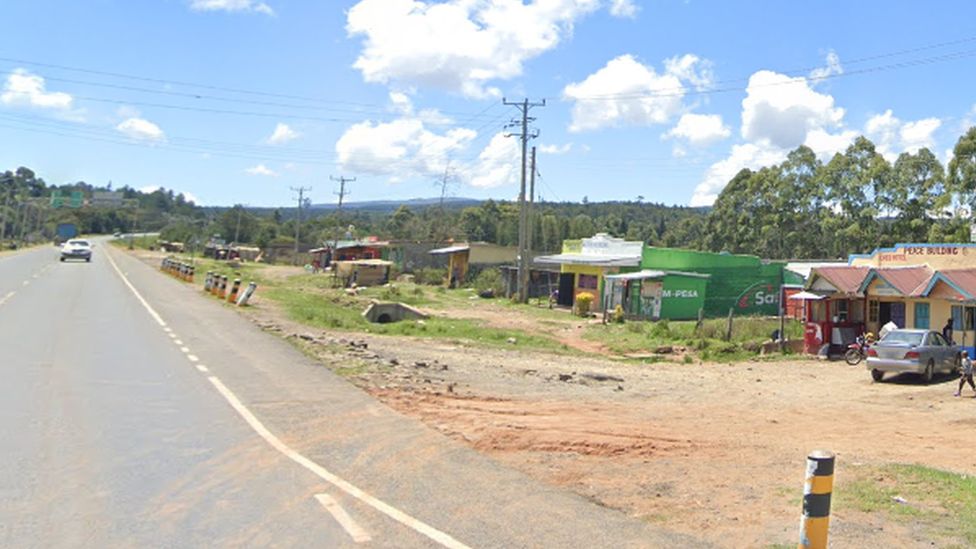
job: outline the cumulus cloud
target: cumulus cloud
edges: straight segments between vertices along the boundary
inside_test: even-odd
[[[273,145],[280,145],[295,140],[301,135],[285,123],[278,123],[275,128],[271,136],[267,138],[266,143]]]
[[[706,172],[702,180],[695,188],[690,203],[693,207],[711,205],[717,199],[718,195],[728,182],[742,169],[756,169],[783,161],[787,154],[784,150],[765,144],[746,143],[733,146],[730,155],[726,158],[712,165]]]
[[[415,118],[420,120],[429,125],[447,125],[453,123],[452,119],[444,115],[436,109],[422,109],[419,111],[415,111],[413,102],[409,95],[402,92],[394,91],[389,93],[390,104],[393,111],[405,117]]]
[[[253,167],[247,168],[245,171],[246,174],[255,176],[278,177],[279,174],[273,170],[269,168],[262,163],[257,165]]]
[[[719,140],[727,138],[731,135],[731,130],[723,122],[721,115],[715,114],[710,115],[687,113],[682,115],[675,127],[666,133],[665,137],[685,140],[690,144],[696,146],[705,146]]]
[[[521,75],[526,61],[554,48],[571,33],[573,25],[577,20],[599,8],[600,0],[539,0],[525,4],[520,1],[494,1],[450,0],[438,3],[415,0],[361,0],[348,10],[346,30],[349,36],[363,38],[363,48],[353,66],[360,71],[367,82],[436,88],[473,97],[500,96],[499,90],[491,85],[491,81],[508,79]]]
[[[804,77],[792,77],[765,70],[754,73],[750,78],[743,103],[741,136],[749,141],[767,140],[779,148],[793,148],[803,143],[810,130],[841,126],[845,110],[835,106],[833,96],[814,91]]]
[[[810,130],[803,144],[808,147],[819,157],[823,160],[826,160],[838,153],[843,153],[854,141],[861,134],[854,130],[845,130],[834,134],[822,129]]]
[[[143,141],[158,142],[165,140],[165,133],[158,125],[143,118],[133,117],[123,121],[116,126],[116,130],[132,139]]]
[[[337,141],[335,147],[338,160],[343,169],[376,175],[419,176],[428,176],[442,173],[447,167],[451,153],[464,148],[476,135],[475,131],[464,128],[455,128],[441,134],[428,130],[422,121],[416,118],[402,118],[390,122],[378,123],[367,121],[350,126]]]
[[[714,81],[714,74],[711,61],[699,58],[696,54],[685,54],[665,60],[665,72],[693,85],[698,90],[704,90],[710,87]]]
[[[924,147],[933,148],[935,144],[934,133],[941,126],[942,122],[939,118],[928,118],[915,121],[904,122],[894,116],[891,109],[870,118],[866,124],[865,129],[866,136],[874,142],[877,151],[890,161],[894,161],[901,152],[914,152]]]
[[[47,90],[45,79],[39,75],[33,74],[24,69],[16,69],[6,78],[0,99],[3,104],[13,106],[22,106],[67,111],[73,107],[73,98],[70,94],[62,92],[52,92]]]
[[[273,9],[267,4],[263,2],[254,0],[191,0],[190,4],[190,8],[195,11],[215,11],[238,12],[254,12],[269,15],[274,15]]]
[[[568,153],[572,150],[572,143],[566,143],[562,145],[550,144],[544,144],[538,146],[538,152],[542,154],[556,155],[560,155]]]
[[[811,81],[817,81],[826,79],[835,76],[843,74],[844,70],[838,55],[833,51],[829,51],[826,57],[826,66],[814,69],[809,76]]]
[[[481,152],[473,168],[468,173],[469,184],[475,187],[484,188],[493,188],[516,183],[520,176],[520,152],[517,140],[500,133],[494,136],[486,147]]]
[[[629,18],[635,18],[640,8],[631,0],[611,0],[609,10],[611,14],[616,17]]]
[[[603,67],[580,82],[567,85],[563,91],[564,98],[575,102],[572,108],[572,120],[569,129],[574,132],[626,125],[647,125],[667,123],[683,109],[682,99],[686,91],[682,79],[694,85],[705,85],[711,77],[696,68],[703,62],[695,56],[685,56],[666,61],[666,71],[659,74],[653,67],[642,64],[632,55],[626,54],[611,60]]]

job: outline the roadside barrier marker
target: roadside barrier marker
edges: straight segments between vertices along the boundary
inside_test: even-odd
[[[824,549],[828,548],[829,520],[835,461],[835,455],[830,451],[816,450],[809,454],[807,460],[800,533],[800,541],[797,549]]]
[[[238,278],[233,281],[232,288],[228,297],[228,301],[232,303],[236,303],[241,283],[241,280]]]

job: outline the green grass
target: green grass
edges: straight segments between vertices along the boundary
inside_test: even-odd
[[[969,546],[976,546],[976,476],[963,475],[918,465],[893,464],[865,469],[855,480],[834,488],[835,506],[840,509],[853,509],[868,513],[880,513],[893,520],[910,520],[926,526],[935,534],[964,540]],[[908,502],[900,503],[895,500],[897,495]]]
[[[655,347],[668,345],[687,347],[705,360],[726,361],[736,361],[756,358],[758,345],[768,340],[773,331],[779,329],[779,319],[738,317],[733,319],[733,332],[731,341],[723,341],[728,319],[706,319],[701,329],[696,331],[696,321],[628,321],[622,324],[591,324],[584,330],[583,338],[603,343],[613,353],[624,354],[653,351]],[[791,338],[802,338],[802,325],[796,321],[786,321],[787,335]]]

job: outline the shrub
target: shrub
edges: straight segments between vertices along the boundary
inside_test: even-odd
[[[590,313],[590,308],[595,298],[594,294],[587,292],[581,292],[576,295],[576,311],[579,316],[586,316]]]
[[[667,339],[671,337],[671,332],[670,327],[668,321],[665,319],[653,323],[650,331],[650,335],[655,338],[662,339]]]
[[[426,268],[423,268],[414,273],[415,275],[415,281],[417,284],[438,285],[445,283],[447,273],[446,268],[437,268],[430,267]]]
[[[689,354],[685,354],[683,358],[683,363],[685,364],[689,364],[693,363],[693,357]]]
[[[612,321],[616,323],[624,323],[625,319],[625,314],[622,306],[618,304],[615,308],[612,315]]]
[[[486,291],[490,290],[496,295],[501,295],[503,292],[503,281],[499,270],[494,268],[489,268],[481,271],[474,280],[473,286],[479,294]]]

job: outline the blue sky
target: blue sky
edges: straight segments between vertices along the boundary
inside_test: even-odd
[[[439,194],[437,184],[447,173],[452,196],[510,199],[518,193],[518,140],[504,137],[505,123],[519,114],[501,100],[546,99],[546,107],[532,109],[539,135],[539,192],[545,200],[635,199],[677,204],[708,205],[737,169],[781,161],[787,151],[805,142],[825,159],[861,134],[869,135],[887,157],[929,146],[944,161],[959,135],[975,119],[972,90],[976,34],[970,23],[976,10],[967,2],[940,2],[925,10],[893,2],[738,2],[683,0],[372,0],[350,1],[256,0],[6,0],[0,8],[5,35],[0,48],[0,168],[31,167],[51,183],[84,181],[146,188],[161,186],[186,192],[204,204],[279,205],[291,201],[291,186],[312,187],[313,202],[334,202],[332,175],[356,177],[349,200],[427,197]]]

